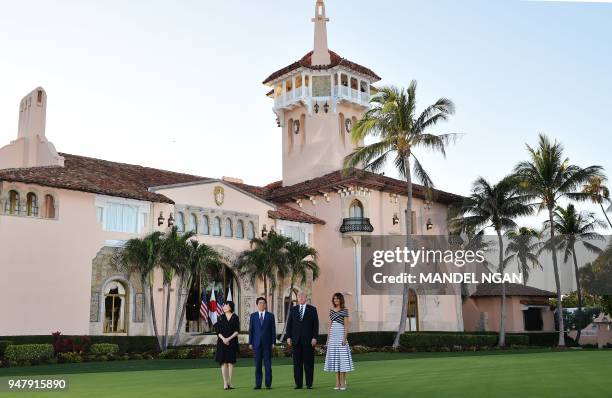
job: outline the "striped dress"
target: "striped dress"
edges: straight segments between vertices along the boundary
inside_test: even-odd
[[[336,311],[331,308],[329,314],[331,322],[330,332],[328,337],[326,357],[324,371],[331,372],[349,372],[354,370],[354,367],[348,341],[345,346],[341,344],[344,338],[344,319],[349,316],[347,308]]]

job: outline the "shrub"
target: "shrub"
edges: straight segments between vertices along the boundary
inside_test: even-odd
[[[91,343],[91,336],[61,336],[60,331],[52,333],[53,345],[55,353],[71,352],[82,353],[86,351],[89,347]]]
[[[58,356],[58,362],[63,363],[79,363],[83,362],[83,358],[80,353],[70,352],[67,352],[63,353],[59,353]]]
[[[14,343],[10,340],[0,340],[0,358],[2,358],[6,349],[8,346],[13,344]]]
[[[90,350],[91,354],[96,355],[113,355],[119,353],[119,347],[117,344],[103,343],[98,343],[96,344],[92,344]]]
[[[6,349],[4,357],[7,362],[11,363],[15,363],[19,365],[28,365],[34,363],[41,363],[54,356],[53,346],[50,344],[26,344],[22,345],[9,345]]]
[[[467,347],[494,346],[497,341],[497,335],[463,334],[451,334],[443,333],[439,334],[429,333],[412,332],[403,334],[400,338],[400,344],[404,347],[421,349],[426,348],[433,351],[438,350],[442,347],[452,348],[456,350]]]
[[[161,359],[177,359],[177,357],[178,353],[176,349],[171,348],[167,349],[167,350],[160,353],[159,352],[158,358]]]

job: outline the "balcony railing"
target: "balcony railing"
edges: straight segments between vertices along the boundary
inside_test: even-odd
[[[315,97],[310,95],[310,91],[308,87],[304,86],[294,89],[274,98],[275,108],[293,107],[300,102],[309,103],[310,104],[319,101],[338,102],[343,100],[348,101],[367,107],[369,106],[370,95],[369,92],[358,90],[342,85],[332,85],[331,96],[321,97]]]
[[[364,232],[371,233],[374,229],[370,222],[370,218],[344,218],[342,225],[340,228],[340,233]]]

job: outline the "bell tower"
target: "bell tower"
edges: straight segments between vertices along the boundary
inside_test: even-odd
[[[344,156],[352,152],[355,147],[351,140],[351,128],[369,107],[371,85],[381,79],[372,70],[342,57],[328,48],[327,27],[328,19],[324,0],[316,0],[314,19],[314,44],[313,49],[296,62],[271,74],[263,83],[272,89],[266,96],[274,100],[273,110],[277,117],[277,125],[282,129],[283,185],[288,186],[342,169]]]

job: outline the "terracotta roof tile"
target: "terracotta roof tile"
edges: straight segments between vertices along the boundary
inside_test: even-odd
[[[275,202],[287,202],[296,197],[308,196],[321,191],[332,191],[341,186],[357,185],[386,192],[401,194],[405,195],[407,187],[407,182],[374,173],[361,170],[354,169],[345,174],[339,170],[320,177],[309,180],[289,186],[283,186],[277,182],[269,185],[266,187],[269,191],[266,195],[266,199]],[[458,195],[434,189],[431,194],[434,201],[446,204],[455,203],[463,198]],[[427,199],[427,190],[422,186],[417,184],[413,184],[413,196],[418,198]]]
[[[556,297],[555,293],[537,288],[520,284],[510,283],[505,283],[506,287],[506,296],[528,296],[551,297]],[[472,297],[501,296],[501,284],[491,283],[482,283],[484,284],[479,284],[475,292],[471,294]]]
[[[325,225],[325,221],[322,220],[313,216],[311,216],[304,212],[290,207],[285,205],[279,205],[276,211],[270,210],[268,213],[269,217],[273,219],[278,219],[298,222],[305,223]]]
[[[155,202],[174,203],[171,199],[163,195],[148,191],[148,187],[206,180],[204,177],[185,174],[136,165],[115,162],[75,155],[60,153],[65,159],[65,167],[55,166],[8,169],[0,170],[0,180],[19,182],[79,191]]]
[[[311,51],[305,55],[299,60],[273,73],[263,81],[263,84],[267,84],[272,81],[301,67],[302,67],[314,70],[326,70],[338,66],[343,66],[354,71],[370,77],[375,81],[379,81],[381,78],[374,72],[370,69],[366,67],[343,58],[333,51],[329,50],[331,61],[330,65],[322,66],[312,66],[312,57],[313,51]]]

